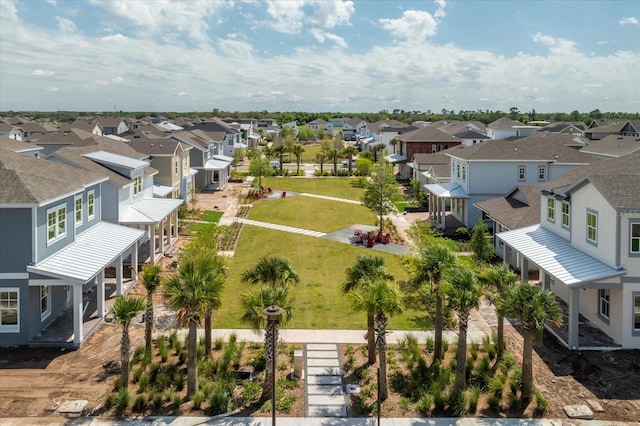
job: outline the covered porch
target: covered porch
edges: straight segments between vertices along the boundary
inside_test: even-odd
[[[549,329],[564,345],[573,350],[613,349],[621,347],[602,330],[598,329],[602,334],[599,339],[585,339],[584,336],[594,336],[593,326],[580,312],[581,290],[622,289],[622,276],[626,274],[626,270],[612,268],[572,246],[569,241],[537,224],[530,226],[496,234],[498,240],[504,242],[504,260],[506,264],[512,256],[512,251],[517,254],[519,271],[529,271],[531,264],[540,270],[540,282],[544,289],[553,291],[560,300],[565,313],[564,324],[559,330]],[[527,272],[522,273],[522,281],[527,282]],[[597,346],[592,346],[595,340],[599,342]]]
[[[439,183],[435,184],[427,184],[423,185],[427,193],[429,200],[429,216],[433,225],[438,229],[443,230],[454,225],[447,223],[447,220],[455,219],[456,225],[460,226],[464,226],[464,218],[466,214],[467,205],[467,201],[470,197],[459,184],[453,183]]]
[[[144,231],[105,222],[101,222],[76,237],[76,241],[38,264],[26,267],[30,275],[29,286],[68,286],[67,307],[71,307],[71,313],[66,316],[66,327],[74,329],[72,335],[57,335],[61,340],[50,341],[49,343],[79,347],[86,337],[85,321],[89,329],[95,328],[107,311],[107,289],[105,281],[105,269],[111,267],[115,268],[115,278],[112,291],[116,296],[123,295],[126,291],[123,267],[124,259],[129,253],[136,263],[138,255],[138,241],[144,237]],[[95,314],[85,318],[91,301],[87,302],[82,294],[94,291]],[[132,269],[131,282],[137,280],[137,270]],[[73,327],[68,327],[70,319]]]
[[[218,190],[223,189],[226,185],[229,179],[231,163],[233,162],[233,158],[222,155],[214,155],[212,159],[208,160],[203,167],[205,176],[205,185],[203,189],[212,190]]]
[[[139,201],[127,207],[121,212],[119,223],[123,225],[140,228],[144,228],[149,244],[149,262],[154,265],[176,241],[178,237],[178,210],[183,201],[180,199],[171,199],[147,198]],[[132,260],[131,265],[138,264]],[[156,232],[159,238],[156,240]]]

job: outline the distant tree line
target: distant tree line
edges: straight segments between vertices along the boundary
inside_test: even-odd
[[[274,119],[279,124],[295,121],[299,124],[304,124],[317,119],[329,121],[333,118],[358,117],[368,122],[391,119],[407,123],[418,121],[431,122],[445,120],[478,121],[488,124],[502,117],[506,117],[526,123],[533,121],[572,121],[583,122],[588,125],[597,119],[640,119],[640,113],[616,112],[603,112],[598,109],[587,112],[580,112],[576,110],[569,113],[559,112],[540,113],[533,109],[522,113],[517,107],[510,107],[508,112],[497,110],[468,110],[414,111],[395,109],[391,111],[385,109],[375,113],[369,112],[352,113],[332,112],[319,112],[289,111],[285,112],[264,110],[258,111],[226,111],[215,108],[210,112],[203,111],[181,112],[164,112],[148,111],[130,112],[122,111],[102,112],[98,114],[106,116],[128,117],[134,119],[138,119],[148,116],[157,116],[161,115],[170,119],[181,117],[192,117],[209,118],[213,117],[238,119],[245,118],[253,118],[257,119],[268,118]],[[77,111],[11,111],[0,111],[0,117],[17,116],[35,119],[46,119],[52,122],[70,122],[81,116],[93,116],[97,112]]]

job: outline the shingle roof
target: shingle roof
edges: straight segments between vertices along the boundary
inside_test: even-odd
[[[433,127],[443,131],[446,133],[453,135],[469,130],[475,130],[477,128],[483,130],[487,127],[484,123],[477,121],[441,121],[430,124],[432,128]]]
[[[587,128],[586,124],[581,122],[554,122],[542,127],[540,131],[554,132],[557,133],[561,132],[569,127],[573,126],[580,130],[584,132]]]
[[[540,222],[540,213],[541,187],[533,185],[523,185],[518,187],[505,196],[494,198],[476,203],[475,204],[478,208],[484,211],[494,219],[510,229],[514,229],[533,225]]]
[[[430,126],[426,126],[403,134],[397,137],[400,140],[406,142],[461,142],[461,140],[453,136],[438,129],[434,128]]]
[[[191,149],[191,146],[172,138],[160,138],[156,137],[150,138],[141,135],[130,138],[128,144],[137,151],[149,155],[172,155],[180,145],[184,150]]]
[[[568,194],[587,181],[591,182],[615,209],[640,209],[640,155],[627,155],[622,157],[599,161],[591,165],[578,167],[540,186],[546,190],[556,194],[564,195]]]
[[[512,120],[507,117],[502,117],[487,125],[487,128],[498,130],[510,130],[514,126],[523,126],[524,124],[517,120]]]
[[[606,156],[617,157],[640,151],[640,138],[633,136],[628,136],[610,135],[598,140],[590,141],[589,145],[581,150],[581,152],[586,153]]]
[[[12,151],[18,153],[27,151],[42,150],[40,146],[22,141],[20,141],[4,136],[0,136],[0,148]]]
[[[8,150],[0,149],[0,180],[2,184],[0,188],[0,204],[41,204],[67,194],[81,191],[87,186],[106,180],[106,175],[91,171],[81,170],[75,167],[57,163],[53,161],[36,158],[13,152]]]
[[[460,139],[491,139],[486,135],[478,132],[474,130],[469,129],[455,134],[453,136]]]

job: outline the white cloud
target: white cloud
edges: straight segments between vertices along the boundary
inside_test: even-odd
[[[69,19],[58,16],[56,16],[55,19],[58,24],[58,29],[59,27],[60,32],[67,34],[74,33],[77,31],[77,28],[73,21],[69,20]]]
[[[415,10],[408,10],[404,12],[402,17],[397,19],[380,19],[380,23],[383,29],[387,30],[396,37],[411,40],[422,41],[436,34],[438,24],[431,14],[425,11]]]
[[[38,76],[49,77],[55,75],[55,72],[50,70],[46,70],[36,69],[30,74],[34,76]]]
[[[49,94],[53,94],[59,92],[60,89],[57,87],[47,87],[47,89],[46,89]]]
[[[125,80],[121,77],[119,76],[112,79],[112,81],[113,83],[118,84],[122,84],[124,81]]]
[[[603,45],[607,45],[608,43],[607,41],[601,40],[603,41],[599,41],[595,44],[601,46]]]
[[[118,33],[119,34],[115,34],[104,36],[100,39],[103,41],[112,42],[116,42],[127,41],[127,37],[123,35]]]
[[[304,1],[298,0],[292,0],[284,2],[275,0],[267,0],[267,13],[272,19],[270,24],[273,29],[279,32],[291,34],[298,34],[302,29],[305,15],[303,9]]]
[[[338,25],[348,25],[350,20],[351,15],[355,12],[355,9],[353,1],[322,1],[322,0],[314,3],[316,10],[310,21],[311,23],[328,29],[332,29]]]
[[[639,22],[637,18],[633,17],[627,17],[619,21],[619,25],[638,25]]]
[[[321,29],[314,28],[308,31],[318,42],[323,43],[327,40],[335,43],[339,47],[344,48],[348,47],[346,41],[341,37],[331,33],[320,30]]]
[[[538,32],[530,36],[534,42],[538,42],[549,47],[551,53],[560,55],[564,55],[571,54],[575,53],[575,49],[576,43],[562,38],[555,38],[551,36],[542,34]]]
[[[434,14],[434,17],[437,19],[444,18],[442,17],[446,16],[446,12],[444,11],[446,4],[446,0],[434,0],[434,2],[438,7],[438,8]]]
[[[182,97],[187,96],[187,93],[183,91],[180,91],[177,95],[177,96]]]
[[[57,0],[45,0],[45,2],[54,6],[58,5],[57,4]]]

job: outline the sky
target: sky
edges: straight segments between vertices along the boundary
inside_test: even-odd
[[[522,111],[552,112],[591,111],[640,112],[640,1],[551,0],[493,1],[474,0],[396,1],[372,0],[186,0],[0,0],[0,111],[146,111],[151,112],[236,111],[377,112],[383,110],[428,111],[493,110],[508,111],[512,106]]]

